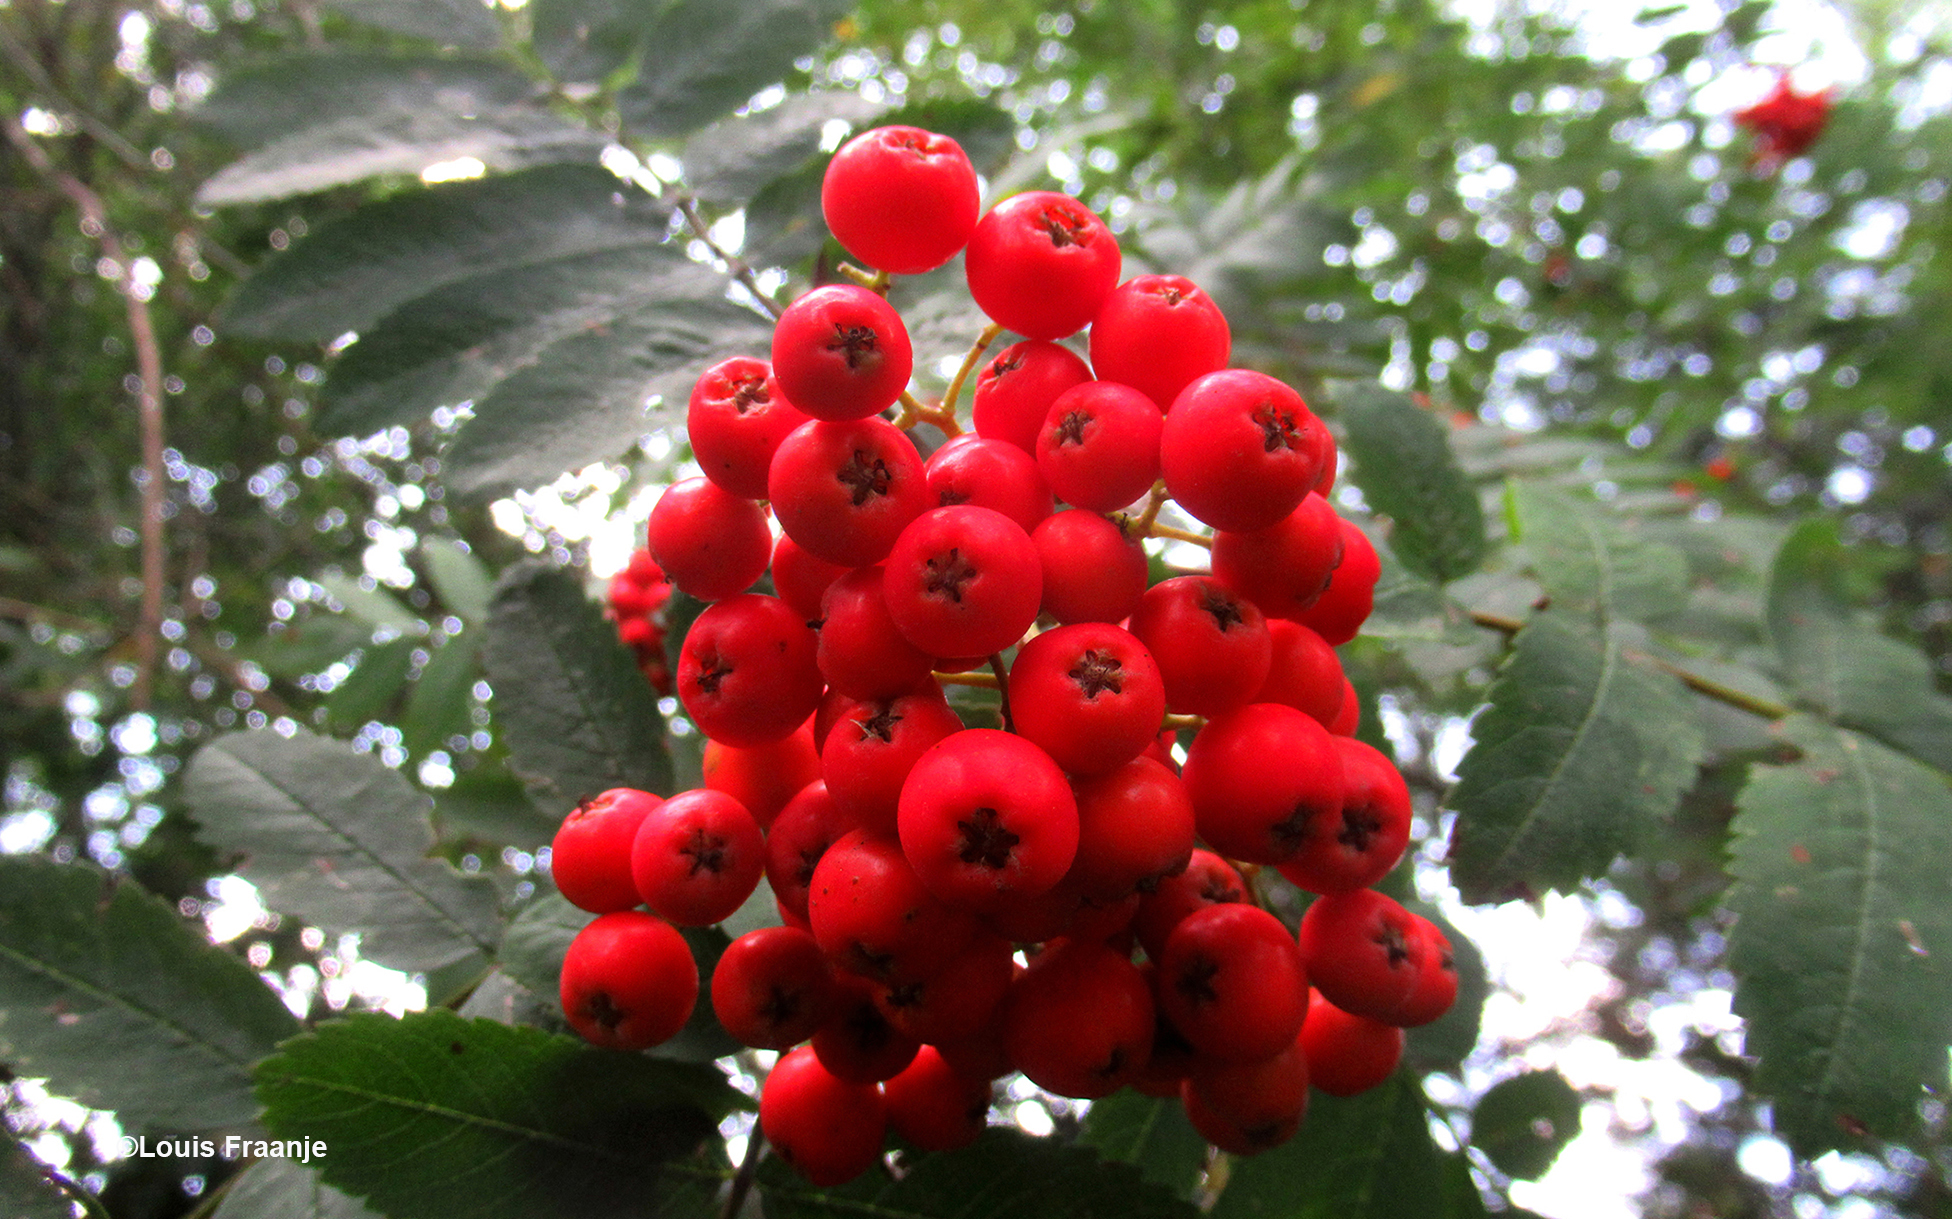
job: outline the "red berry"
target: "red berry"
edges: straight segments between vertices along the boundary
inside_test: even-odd
[[[1343,1010],[1383,1021],[1404,1004],[1417,984],[1428,945],[1417,927],[1417,918],[1389,897],[1369,888],[1318,897],[1303,915],[1298,940],[1312,982],[1325,998]]]
[[[755,500],[766,498],[768,471],[773,454],[786,435],[808,420],[781,392],[766,361],[738,355],[716,364],[702,375],[691,392],[687,413],[687,435],[705,477],[734,495]]]
[[[1269,677],[1252,701],[1280,703],[1300,709],[1327,727],[1335,721],[1343,704],[1344,675],[1340,660],[1332,647],[1311,629],[1289,620],[1269,617],[1268,624],[1273,650]]]
[[[1058,498],[1078,507],[1106,513],[1122,508],[1146,493],[1159,478],[1159,441],[1165,422],[1154,403],[1140,391],[1111,381],[1091,381],[1067,390],[1052,403],[1036,438],[1037,467]]]
[[[970,293],[984,313],[999,325],[1030,338],[1053,340],[1072,334],[1089,323],[1119,279],[1120,254],[1116,239],[1098,216],[1075,199],[1057,192],[1024,192],[1000,203],[980,219],[966,249],[965,264]]]
[[[1381,572],[1380,557],[1363,531],[1347,520],[1339,520],[1338,527],[1342,536],[1342,558],[1329,583],[1315,603],[1290,616],[1315,630],[1331,645],[1338,646],[1355,638],[1373,608],[1374,589]]]
[[[646,815],[663,801],[659,795],[620,787],[583,801],[566,817],[553,839],[549,870],[558,889],[569,902],[586,911],[599,914],[631,909],[642,902],[630,874],[630,853],[638,828]]]
[[[1195,822],[1192,804],[1177,773],[1149,757],[1139,756],[1109,773],[1075,783],[1080,827],[1079,848],[1070,873],[1088,900],[1113,903],[1134,893],[1152,893],[1168,877],[1179,875],[1188,866],[1194,846]]]
[[[781,740],[745,748],[736,747],[708,740],[703,753],[702,768],[703,787],[729,794],[750,812],[762,829],[769,828],[780,811],[800,790],[820,777],[819,759],[813,743],[811,720]]]
[[[751,499],[741,498],[705,479],[694,477],[667,487],[652,510],[646,526],[649,552],[677,587],[700,600],[717,601],[745,591],[763,574],[773,545],[763,509]]]
[[[752,895],[764,870],[764,843],[760,828],[748,810],[736,800],[720,792],[701,788],[678,793],[647,814],[640,826],[631,851],[631,874],[644,903],[660,916],[680,926],[707,926],[729,917]]]
[[[1182,389],[1199,376],[1226,368],[1230,353],[1230,328],[1220,308],[1196,284],[1178,275],[1142,275],[1120,284],[1109,294],[1092,321],[1089,344],[1090,362],[1098,378],[1132,386],[1148,396],[1162,412],[1168,409]]]
[[[879,1161],[887,1123],[881,1091],[873,1083],[857,1084],[838,1079],[820,1063],[811,1046],[803,1046],[780,1058],[762,1085],[759,1108],[760,1128],[778,1155],[813,1185],[824,1188],[841,1185],[861,1175]]]
[[[781,926],[756,929],[734,939],[722,954],[711,976],[711,1001],[718,1021],[733,1038],[750,1047],[785,1050],[811,1037],[826,1020],[833,1005],[834,981],[828,961],[808,931]]]
[[[924,465],[931,498],[941,507],[967,503],[996,510],[1014,521],[1027,532],[1035,529],[1053,510],[1052,495],[1030,454],[1013,444],[966,433],[951,439],[934,453]]]
[[[1291,387],[1261,373],[1236,369],[1209,373],[1191,382],[1171,404],[1160,441],[1160,469],[1173,499],[1185,512],[1217,529],[1245,531],[1270,527],[1294,510],[1320,477],[1320,453],[1310,433],[1325,428]]]
[[[883,561],[903,528],[930,505],[922,462],[909,436],[883,419],[869,418],[850,422],[811,421],[788,436],[777,451],[769,475],[769,500],[782,530],[816,558],[850,568]]]
[[[802,619],[779,599],[758,594],[742,594],[708,607],[694,622],[683,643],[678,666],[678,695],[687,713],[707,737],[733,746],[751,747],[788,737],[814,713],[824,690],[816,659],[817,639]]]
[[[1092,379],[1091,369],[1070,349],[1048,341],[1032,339],[1013,344],[986,363],[978,374],[972,400],[972,420],[978,436],[1005,441],[1029,454],[1035,451],[1036,437],[1052,402],[1067,389]]]
[[[1275,916],[1245,902],[1212,905],[1188,915],[1169,935],[1157,960],[1156,995],[1161,1010],[1198,1053],[1211,1061],[1248,1061],[1268,1058],[1295,1042],[1308,1008],[1308,980],[1297,944]]]
[[[1422,942],[1420,967],[1417,979],[1406,999],[1387,1015],[1387,1023],[1402,1027],[1419,1027],[1441,1018],[1454,1004],[1458,989],[1458,980],[1452,946],[1442,931],[1428,919],[1413,914],[1416,933]]]
[[[1153,891],[1144,895],[1134,919],[1134,929],[1148,957],[1157,961],[1172,930],[1187,916],[1210,905],[1241,902],[1247,899],[1247,887],[1239,872],[1219,856],[1204,848],[1195,848],[1185,869],[1160,881]]]
[[[836,975],[833,1004],[827,1019],[813,1035],[810,1043],[824,1067],[838,1078],[855,1083],[876,1083],[891,1078],[910,1064],[919,1050],[919,1042],[896,1029],[874,1003],[875,987],[866,979],[850,974]]]
[[[925,979],[942,968],[977,935],[978,927],[968,915],[948,908],[925,886],[896,841],[857,830],[848,833],[826,850],[814,870],[808,902],[812,933],[833,962],[854,974],[891,984]]]
[[[1003,1012],[1004,1040],[1012,1063],[1038,1086],[1067,1097],[1090,1098],[1108,1096],[1135,1078],[1150,1056],[1154,1019],[1153,1000],[1143,975],[1125,956],[1095,942],[1069,939],[1048,946],[1013,985]]]
[[[1296,855],[1278,865],[1283,876],[1301,888],[1318,893],[1348,891],[1376,884],[1396,866],[1408,844],[1412,807],[1408,787],[1393,763],[1376,749],[1351,737],[1328,737],[1341,763],[1342,791],[1339,814],[1322,819]]]
[[[896,833],[898,804],[902,788],[917,760],[935,744],[964,728],[960,719],[948,705],[939,687],[929,681],[911,693],[894,698],[858,703],[831,727],[822,752],[822,770],[833,799],[853,823],[890,837]]]
[[[1295,1133],[1306,1112],[1309,1080],[1306,1057],[1298,1040],[1271,1058],[1242,1063],[1210,1063],[1196,1061],[1182,1087],[1181,1098],[1190,1122],[1207,1140],[1224,1151],[1237,1156],[1252,1156],[1282,1144]]]
[[[884,126],[861,133],[842,145],[827,165],[821,191],[822,211],[830,232],[850,254],[868,266],[892,274],[920,274],[943,265],[964,247],[975,227],[980,211],[979,183],[972,163],[955,139],[909,126]]]
[[[909,642],[934,657],[984,657],[1015,644],[1036,619],[1041,601],[1041,564],[1026,532],[1008,517],[987,508],[961,505],[934,509],[916,518],[899,536],[886,563],[883,592],[888,612]]]
[[[988,1023],[1002,1000],[1016,972],[1011,942],[998,936],[980,934],[928,978],[888,985],[877,993],[876,1002],[892,1024],[908,1036],[930,1043],[969,1037]]]
[[[821,618],[821,602],[826,590],[833,582],[852,568],[818,558],[788,536],[783,534],[775,541],[770,570],[777,595],[809,622]]]
[[[1106,774],[1138,756],[1157,736],[1167,701],[1160,671],[1143,643],[1129,632],[1110,623],[1080,623],[1040,633],[1021,648],[1008,673],[1015,731],[1044,749],[1067,772],[1080,776]]]
[[[1148,563],[1143,547],[1117,522],[1093,512],[1074,510],[1055,514],[1044,521],[1031,534],[1043,571],[1043,610],[1061,623],[1094,622],[1118,622],[1132,615],[1147,587]]]
[[[895,309],[881,295],[853,284],[831,284],[811,290],[787,306],[775,326],[771,355],[774,374],[789,400],[806,415],[818,420],[839,421],[865,419],[893,405],[907,386],[913,368],[909,334]]]
[[[1333,739],[1323,727],[1304,713],[1281,704],[1250,704],[1210,718],[1190,744],[1182,774],[1202,839],[1226,857],[1264,864],[1279,864],[1295,858],[1314,843],[1333,840],[1340,831],[1344,789],[1341,761]]]
[[[1267,528],[1242,532],[1219,530],[1213,535],[1212,568],[1215,577],[1252,602],[1268,617],[1296,619],[1317,602],[1326,590],[1343,557],[1345,546],[1341,520],[1323,497],[1310,492],[1292,512]]]
[[[899,1135],[922,1151],[948,1151],[971,1145],[986,1128],[991,1098],[991,1081],[962,1074],[933,1047],[925,1044],[910,1065],[882,1086],[889,1120]]]
[[[891,616],[884,594],[885,570],[880,564],[853,569],[835,581],[823,596],[817,657],[820,670],[829,687],[855,698],[866,700],[893,698],[912,690],[928,679],[933,669],[932,657],[908,641]]]
[[[1403,1029],[1344,1011],[1318,996],[1311,1005],[1299,1039],[1312,1084],[1330,1096],[1352,1097],[1380,1084],[1393,1073],[1403,1054],[1405,1039]]]
[[[824,782],[809,783],[778,813],[765,839],[765,876],[783,913],[804,921],[807,916],[807,896],[815,868],[826,849],[855,826],[831,797]]]
[[[565,954],[560,977],[560,997],[567,1022],[591,1043],[611,1049],[642,1050],[669,1040],[688,1022],[699,991],[698,971],[684,938],[669,923],[643,911],[629,910],[603,914],[578,932]]]
[[[1169,708],[1176,712],[1213,716],[1245,704],[1265,681],[1271,665],[1272,644],[1263,614],[1255,606],[1212,577],[1188,576],[1166,579],[1148,589],[1130,619],[1128,628],[1146,644],[1162,674]]]
[[[898,817],[902,847],[925,885],[949,903],[965,909],[990,910],[1055,886],[1074,859],[1078,838],[1076,802],[1066,778],[1049,755],[1022,737],[986,728],[958,732],[935,745],[917,761],[902,790]]]

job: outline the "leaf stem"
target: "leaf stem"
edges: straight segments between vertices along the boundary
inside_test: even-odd
[[[765,311],[776,321],[783,312],[783,307],[768,293],[762,289],[751,266],[741,258],[725,250],[710,236],[709,227],[698,209],[696,198],[686,193],[676,195],[676,205],[693,233],[707,248],[713,256],[724,263],[736,281],[746,288]]]

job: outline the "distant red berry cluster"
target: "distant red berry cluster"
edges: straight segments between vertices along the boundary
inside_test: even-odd
[[[1806,94],[1798,93],[1792,86],[1787,73],[1780,73],[1772,91],[1761,100],[1734,113],[1735,124],[1755,133],[1758,163],[1773,164],[1801,154],[1814,144],[1826,126],[1834,103],[1833,91],[1824,90]]]

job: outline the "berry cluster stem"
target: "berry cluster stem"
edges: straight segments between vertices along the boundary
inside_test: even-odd
[[[1006,669],[1001,652],[992,654],[989,658],[989,665],[996,678],[999,697],[999,711],[1003,729],[1007,731],[1015,731],[1011,712],[1006,674]]]
[[[1133,526],[1139,536],[1149,536],[1153,532],[1157,517],[1169,494],[1163,479],[1156,482],[1148,498],[1146,506]]]
[[[895,421],[896,426],[904,430],[911,429],[920,423],[931,423],[949,437],[960,435],[961,429],[954,417],[953,410],[945,407],[928,407],[908,391],[904,390],[898,400],[902,406],[901,414]]]
[[[941,402],[941,411],[953,417],[956,403],[965,382],[988,349],[1003,332],[1003,327],[995,322],[985,327],[973,344],[953,378]]]
[[[870,271],[843,261],[838,267],[838,272],[853,283],[885,296],[893,278],[886,271]]]
[[[1162,537],[1190,543],[1211,550],[1212,542],[1210,537],[1169,526],[1161,525],[1155,522],[1145,532],[1144,536]]]

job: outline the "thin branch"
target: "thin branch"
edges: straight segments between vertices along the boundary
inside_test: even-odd
[[[138,401],[144,478],[142,487],[141,542],[142,593],[138,628],[134,638],[137,672],[131,692],[132,710],[146,710],[151,697],[159,648],[164,572],[164,449],[161,389],[163,378],[160,349],[148,305],[134,277],[134,266],[107,221],[106,210],[99,196],[74,176],[60,169],[11,115],[0,115],[0,129],[33,168],[73,201],[82,215],[82,231],[96,239],[105,257],[121,271],[117,290],[123,295],[138,366]]]
[[[744,1155],[731,1184],[722,1213],[723,1219],[736,1219],[755,1182],[758,1164],[765,1140],[763,1131],[756,1121],[749,1133]]]
[[[748,290],[768,314],[776,321],[783,312],[783,308],[775,298],[761,288],[753,268],[742,258],[727,251],[711,237],[708,225],[699,211],[695,197],[682,193],[676,196],[676,205],[693,233],[707,248],[714,257],[725,263],[735,280]]]
[[[84,634],[106,633],[111,629],[105,624],[75,615],[0,595],[0,618],[29,623],[41,623],[58,629]]]
[[[1636,649],[1626,649],[1622,652],[1630,659],[1645,663],[1676,678],[1696,693],[1767,720],[1774,721],[1785,719],[1795,713],[1792,707],[1752,695],[1695,673],[1664,659]],[[1480,611],[1470,611],[1470,619],[1475,625],[1513,636],[1525,626],[1523,621],[1512,617]]]
[[[153,168],[148,157],[112,127],[66,96],[49,75],[46,68],[4,24],[0,24],[0,49],[49,101],[61,111],[71,114],[85,131],[131,168],[146,170]]]

